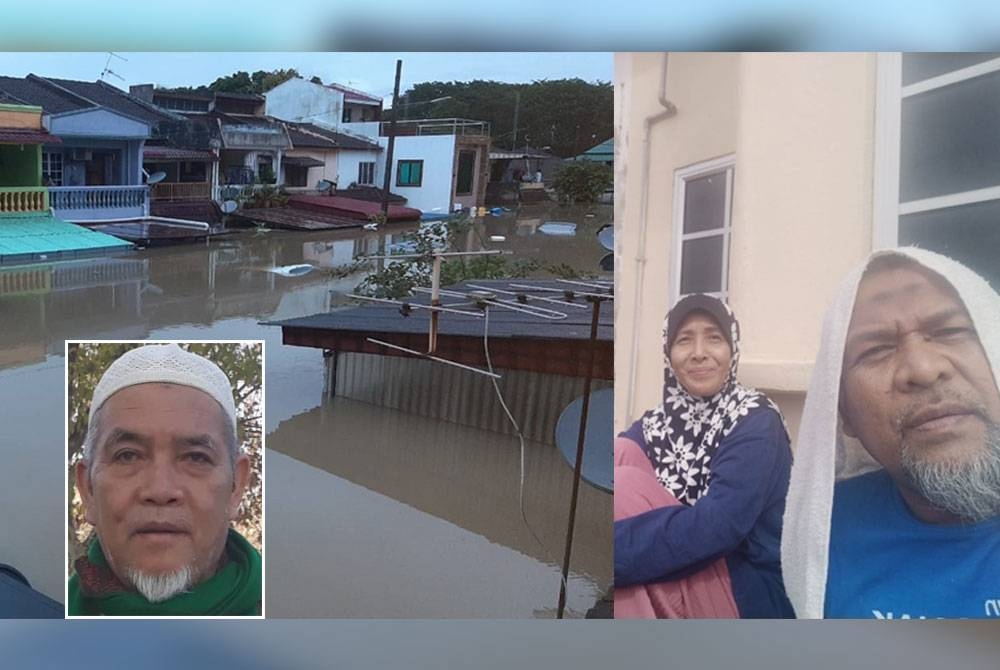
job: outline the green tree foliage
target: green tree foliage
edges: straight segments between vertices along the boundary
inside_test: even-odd
[[[553,186],[561,202],[575,203],[580,202],[595,202],[598,196],[613,185],[613,174],[611,168],[603,164],[584,160],[565,164],[559,170],[554,177]]]
[[[269,71],[258,70],[251,74],[245,71],[239,71],[227,76],[218,78],[208,86],[211,91],[233,93],[261,94],[292,78],[300,76],[297,70],[292,68]]]
[[[513,149],[529,145],[535,148],[550,147],[549,152],[560,157],[572,157],[613,136],[613,88],[609,82],[588,83],[580,79],[534,81],[529,84],[511,84],[492,81],[476,80],[469,82],[426,82],[414,85],[402,95],[398,118],[445,118],[456,117],[490,122],[493,141],[496,146]],[[516,141],[514,130],[515,108],[517,119]],[[428,101],[446,97],[450,99],[435,102]]]
[[[238,438],[251,461],[250,479],[235,525],[259,549],[262,539],[262,419],[261,406],[263,398],[262,377],[262,351],[260,345],[235,343],[181,343],[181,347],[212,360],[226,373],[232,383],[237,412]],[[84,541],[91,531],[83,516],[82,504],[76,491],[73,468],[82,457],[82,445],[86,435],[91,399],[95,387],[108,366],[125,352],[144,343],[86,343],[68,345],[68,384],[69,512],[73,528],[69,529],[70,562],[84,552]]]

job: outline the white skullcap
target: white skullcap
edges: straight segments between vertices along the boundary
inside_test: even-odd
[[[110,365],[95,388],[90,409],[90,422],[96,412],[111,395],[124,388],[145,383],[171,383],[191,387],[204,392],[217,401],[235,429],[236,421],[236,411],[230,382],[225,373],[214,363],[203,357],[184,350],[175,344],[147,345],[128,351]]]

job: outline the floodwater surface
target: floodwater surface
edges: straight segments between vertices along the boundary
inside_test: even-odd
[[[123,256],[0,268],[0,441],[6,464],[0,471],[0,503],[7,512],[0,521],[0,561],[18,567],[40,591],[63,601],[66,488],[64,339],[260,339],[266,342],[265,564],[268,617],[552,617],[557,601],[572,473],[551,444],[527,441],[523,522],[519,500],[520,464],[518,440],[510,435],[450,423],[324,394],[324,364],[321,350],[281,345],[281,329],[258,324],[328,310],[332,292],[350,292],[364,275],[334,276],[329,270],[397,243],[404,229],[388,227],[377,232],[356,230],[325,233],[247,232],[197,245],[134,251]],[[478,223],[465,246],[513,249],[516,258],[534,258],[546,264],[563,263],[592,274],[604,253],[593,234],[610,219],[610,207],[576,208],[537,206]],[[582,616],[611,583],[611,496],[582,485],[568,594],[568,616]],[[577,222],[577,235],[553,237],[533,232],[545,220]],[[318,267],[303,276],[284,276],[269,269],[305,263]],[[489,242],[490,235],[504,235],[505,242]]]

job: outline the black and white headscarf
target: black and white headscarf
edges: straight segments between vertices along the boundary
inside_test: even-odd
[[[771,408],[781,412],[764,394],[740,384],[736,379],[739,356],[739,325],[728,305],[714,297],[696,293],[684,298],[668,313],[664,325],[665,379],[662,404],[642,416],[642,425],[647,454],[662,485],[683,504],[692,505],[709,490],[711,462],[723,440],[730,434],[740,420],[754,412]],[[691,395],[679,382],[671,366],[669,350],[678,329],[692,311],[706,311],[717,323],[729,342],[732,350],[731,366],[727,377],[719,391],[713,396],[706,398]]]

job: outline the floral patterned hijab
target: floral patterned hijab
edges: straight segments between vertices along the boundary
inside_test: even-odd
[[[736,376],[740,353],[739,344],[740,334],[739,325],[729,307],[719,299],[703,294],[693,294],[681,299],[667,315],[664,325],[665,379],[662,405],[645,413],[641,419],[647,454],[662,485],[683,504],[692,505],[707,492],[711,483],[711,462],[721,444],[741,420],[756,411],[771,409],[781,414],[776,405],[762,393],[739,383]],[[669,352],[681,324],[694,311],[706,312],[714,319],[731,346],[732,355],[729,373],[721,388],[713,396],[705,398],[692,395],[679,382],[672,368]]]

